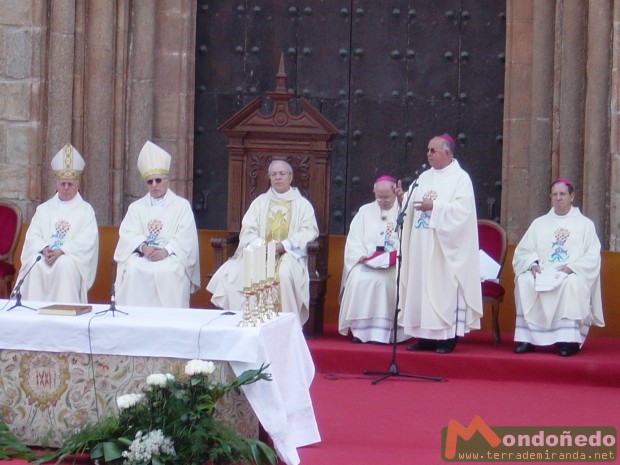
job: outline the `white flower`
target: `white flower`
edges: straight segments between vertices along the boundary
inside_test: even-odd
[[[119,396],[116,400],[119,411],[133,406],[140,402],[144,398],[144,394],[131,393],[125,395]]]
[[[215,364],[210,361],[200,360],[194,359],[186,363],[185,368],[185,373],[190,376],[201,374],[205,374],[207,375],[213,373],[215,370]]]
[[[162,456],[160,455],[176,456],[176,452],[174,448],[174,444],[172,440],[164,436],[162,430],[155,430],[145,434],[141,431],[137,432],[135,438],[127,451],[123,451],[122,455],[126,460],[122,463],[125,465],[144,463],[151,463],[153,456]]]
[[[146,382],[148,385],[153,386],[159,386],[164,387],[168,381],[169,380],[173,380],[174,376],[170,374],[152,374],[147,377]]]

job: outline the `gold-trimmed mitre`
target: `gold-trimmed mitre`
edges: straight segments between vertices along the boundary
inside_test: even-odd
[[[79,180],[85,165],[85,162],[79,151],[68,142],[62,149],[58,151],[51,161],[51,166],[56,179]]]
[[[147,141],[142,148],[138,157],[137,164],[138,169],[143,179],[155,174],[166,175],[169,173],[171,158],[170,154],[160,147],[150,141]]]

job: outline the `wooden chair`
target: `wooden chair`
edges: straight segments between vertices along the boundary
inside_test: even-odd
[[[0,295],[6,298],[10,295],[16,271],[13,262],[13,257],[20,235],[22,224],[22,215],[20,210],[13,204],[6,201],[0,200]]]
[[[485,219],[478,219],[478,225],[479,247],[484,251],[500,265],[499,277],[503,268],[506,256],[507,248],[507,233],[497,222]],[[501,338],[498,316],[499,316],[499,306],[502,301],[505,294],[505,289],[497,282],[490,280],[486,280],[481,283],[483,302],[490,302],[492,307],[492,328],[495,346],[499,343]]]
[[[294,179],[292,184],[313,204],[319,230],[319,238],[308,246],[308,266],[310,278],[310,298],[309,319],[304,328],[305,335],[322,334],[323,326],[324,300],[327,288],[327,270],[330,185],[331,185],[330,162],[332,151],[332,141],[339,131],[305,99],[301,98],[301,111],[297,114],[291,114],[289,102],[294,95],[287,91],[283,57],[281,56],[279,69],[276,75],[276,91],[266,93],[270,99],[271,111],[264,114],[260,111],[264,104],[259,96],[217,128],[228,136],[228,184],[227,237],[213,238],[210,243],[214,249],[214,272],[236,251],[242,218],[252,201],[269,188],[267,172],[269,164],[273,159],[284,159],[294,168]]]

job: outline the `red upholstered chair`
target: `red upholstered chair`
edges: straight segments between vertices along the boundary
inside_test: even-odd
[[[13,265],[13,255],[19,239],[22,225],[22,215],[20,210],[12,203],[0,200],[0,296],[5,297],[9,297],[16,271]]]
[[[500,265],[499,277],[503,268],[506,256],[507,248],[507,233],[499,224],[492,220],[480,219],[478,225],[479,247],[483,250]],[[498,344],[501,338],[498,318],[499,314],[499,305],[503,300],[505,289],[498,283],[490,280],[486,280],[481,283],[483,302],[490,302],[492,307],[492,327],[495,346]]]

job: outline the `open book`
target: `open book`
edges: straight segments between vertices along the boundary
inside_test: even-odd
[[[87,313],[92,310],[92,305],[82,305],[60,304],[51,305],[39,308],[38,313],[44,315],[56,315],[75,316]]]

